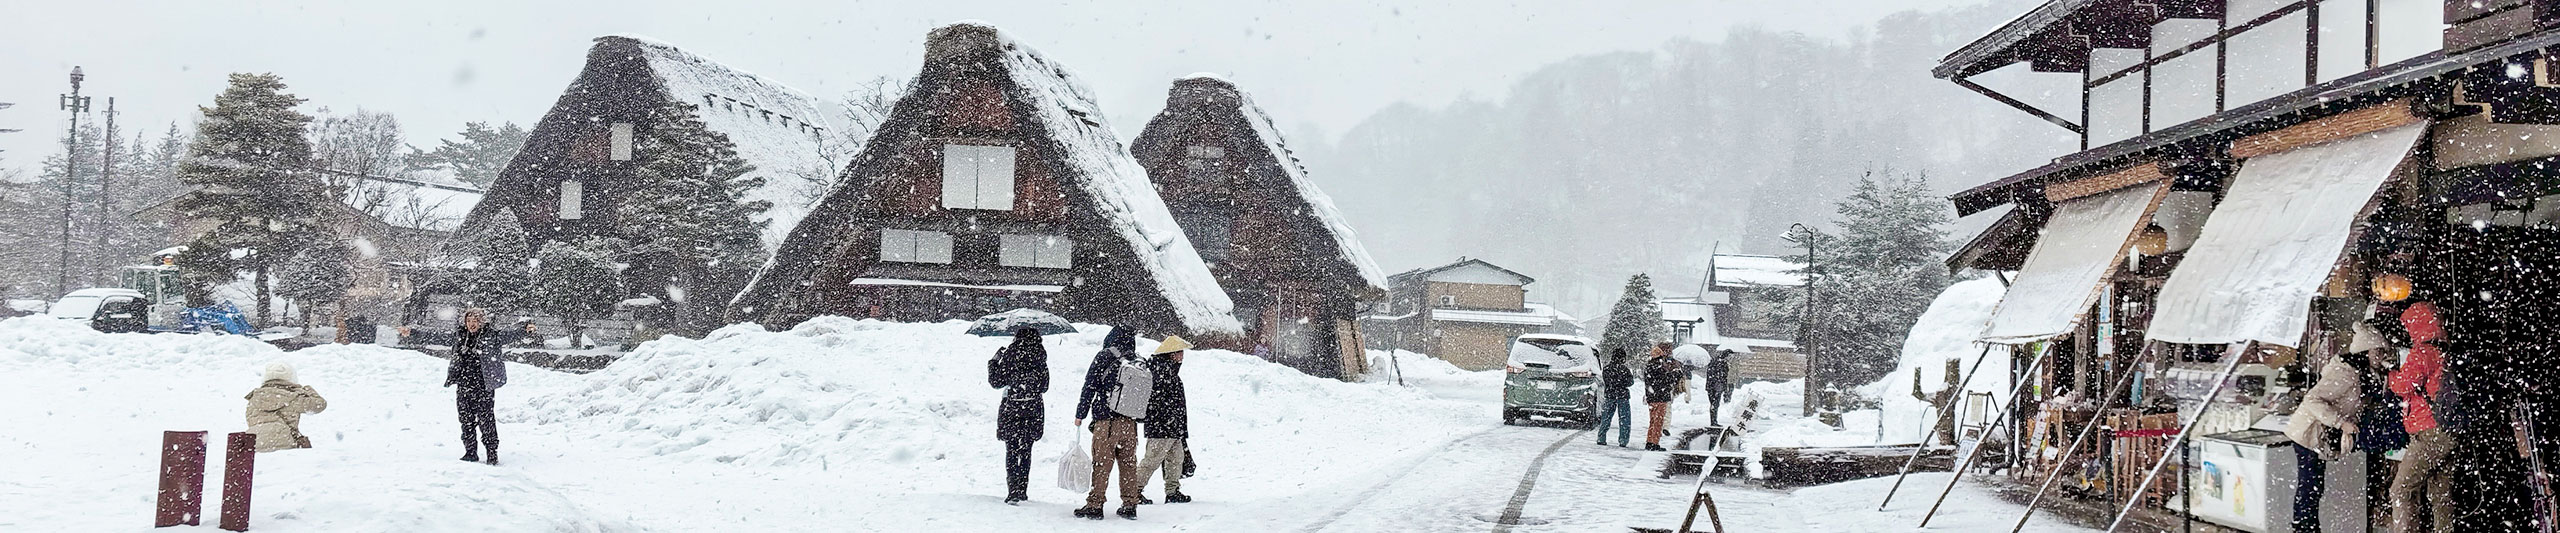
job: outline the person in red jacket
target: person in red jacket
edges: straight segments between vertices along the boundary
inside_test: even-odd
[[[2422,496],[2430,503],[2432,531],[2452,531],[2451,477],[2443,466],[2453,447],[2453,442],[2434,416],[2433,401],[2442,390],[2444,362],[2442,351],[2434,344],[2445,335],[2437,307],[2430,301],[2416,301],[2401,312],[2399,320],[2408,333],[2410,347],[2402,365],[2389,376],[2389,388],[2405,401],[2404,426],[2410,436],[2389,490],[2392,503],[2391,520],[2393,530],[2404,533],[2420,531],[2415,505]]]

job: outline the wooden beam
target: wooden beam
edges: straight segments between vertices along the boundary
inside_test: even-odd
[[[2404,98],[2287,127],[2238,139],[2231,143],[2228,153],[2231,157],[2242,159],[2278,153],[2306,146],[2343,139],[2349,137],[2416,123],[2424,120],[2411,109],[2412,99]]]
[[[2044,193],[2047,200],[2057,204],[2068,200],[2090,196],[2140,184],[2167,181],[2168,177],[2160,163],[2155,161],[2107,174],[2047,186]]]
[[[1956,84],[1979,93],[2068,130],[2076,134],[2084,134],[2086,130],[2083,126],[2076,124],[2031,105],[1972,82],[1965,78],[1958,78],[1951,80]]]

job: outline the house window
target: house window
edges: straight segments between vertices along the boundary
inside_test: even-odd
[[[582,182],[575,180],[563,180],[559,186],[559,219],[564,220],[575,220],[583,218],[583,191]]]
[[[1225,155],[1223,147],[1206,145],[1192,145],[1186,147],[1186,156],[1194,158],[1205,158],[1212,159],[1221,158]]]
[[[1062,269],[1072,266],[1072,240],[1063,237],[1044,235],[1022,235],[1007,234],[999,236],[999,266]]]
[[[1223,159],[1225,152],[1223,147],[1207,145],[1191,145],[1185,147],[1185,156],[1182,162],[1187,178],[1197,181],[1215,181],[1224,176],[1224,164]]]
[[[611,123],[610,130],[611,160],[618,161],[627,161],[633,159],[633,124],[626,122]]]
[[[1441,295],[1439,298],[1439,307],[1455,307],[1457,304],[1457,298],[1453,295]]]
[[[882,229],[880,259],[885,262],[948,264],[952,263],[952,236],[942,232],[894,229]]]
[[[949,144],[944,147],[944,159],[942,183],[942,204],[944,208],[961,209],[1012,210],[1014,202],[1015,148],[1007,146],[989,146]]]
[[[1202,259],[1214,262],[1222,262],[1227,260],[1232,245],[1231,234],[1231,219],[1222,215],[1203,213],[1175,213],[1179,225],[1185,229],[1187,236]]]

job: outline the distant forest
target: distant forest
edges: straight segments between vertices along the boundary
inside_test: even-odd
[[[2026,169],[2077,148],[2073,134],[1928,74],[1939,58],[2029,8],[2023,1],[2005,0],[1971,8],[1893,14],[1843,40],[1741,27],[1717,42],[1674,41],[1653,52],[1626,52],[1577,57],[1533,71],[1497,101],[1465,100],[1437,109],[1408,105],[1390,106],[1333,139],[1292,139],[1294,149],[1351,220],[1381,265],[1392,272],[1449,262],[1462,255],[1486,259],[1537,278],[1530,295],[1586,318],[1603,313],[1630,274],[1653,274],[1663,295],[1694,294],[1710,248],[1720,242],[1725,252],[1796,255],[1781,238],[1791,222],[1826,227],[1836,217],[1831,208],[1863,173],[1924,174],[1935,189],[1951,192]],[[1979,216],[1956,223],[1958,240],[1987,223]]]

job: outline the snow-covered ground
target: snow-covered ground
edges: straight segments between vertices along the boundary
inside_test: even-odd
[[[966,336],[964,323],[904,324],[822,317],[785,332],[735,325],[700,340],[667,338],[646,343],[606,370],[576,376],[517,365],[499,397],[504,466],[460,463],[450,390],[440,388],[443,360],[376,346],[321,346],[288,353],[239,337],[97,333],[76,325],[36,316],[0,321],[0,374],[19,378],[0,390],[0,426],[0,493],[0,531],[142,531],[150,522],[159,431],[235,431],[241,427],[242,400],[268,361],[290,361],[331,406],[302,420],[317,448],[259,455],[254,525],[260,531],[1260,531],[1482,530],[1512,505],[1524,516],[1520,531],[1596,531],[1675,523],[1691,482],[1653,479],[1639,471],[1659,458],[1625,448],[1592,446],[1579,428],[1499,425],[1499,371],[1469,373],[1412,353],[1394,361],[1407,386],[1382,378],[1354,384],[1315,378],[1241,354],[1199,350],[1184,367],[1200,475],[1184,483],[1198,504],[1148,506],[1138,522],[1072,520],[1082,495],[1055,488],[1056,457],[1079,432],[1067,424],[1075,388],[1103,333],[1099,328],[1051,337],[1050,423],[1032,469],[1033,501],[1016,508],[1001,504],[1000,447],[991,434],[994,392],[983,385],[984,359],[1008,339]],[[1784,492],[1737,488],[1718,492],[1729,524],[1769,531],[1903,531],[1909,509],[1869,513],[1873,480]],[[2011,512],[1962,512],[1932,529],[1988,527]],[[1957,493],[1960,507],[2004,506],[1967,487]],[[1535,490],[1515,503],[1513,496],[1535,463]],[[1684,404],[1674,420],[1703,419],[1702,403]]]

